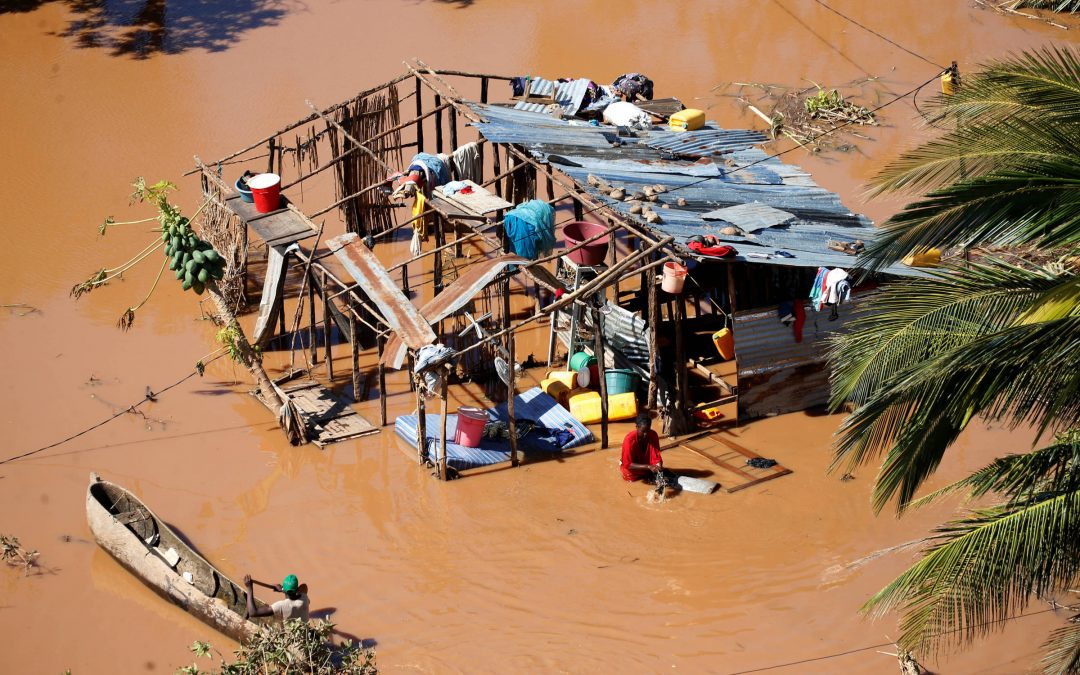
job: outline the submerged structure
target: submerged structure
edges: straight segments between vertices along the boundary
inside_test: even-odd
[[[597,120],[595,84],[585,79],[561,81],[439,70],[416,60],[398,77],[325,109],[308,101],[312,113],[228,156],[195,165],[210,203],[202,223],[204,234],[230,261],[229,293],[239,306],[261,285],[255,340],[265,344],[279,336],[334,383],[333,345],[342,344],[351,352],[350,398],[362,402],[374,387],[381,400],[380,424],[388,425],[386,371],[408,367],[418,414],[400,417],[395,429],[442,478],[464,469],[505,461],[518,464],[520,450],[553,451],[590,442],[593,421],[606,448],[609,419],[647,410],[662,416],[672,436],[723,419],[739,420],[809,408],[827,402],[825,342],[872,293],[873,281],[856,287],[828,312],[807,299],[822,270],[843,269],[874,235],[873,226],[800,169],[760,150],[767,138],[754,131],[723,130],[711,122],[691,131],[676,131],[667,121],[684,108],[675,98],[640,102],[653,124],[615,126]],[[458,444],[455,427],[468,421],[447,412],[447,385],[463,381],[485,381],[491,444]],[[308,435],[332,440],[374,431],[362,418],[351,420],[337,399],[304,417]],[[238,178],[247,169],[281,176],[281,207],[262,214],[244,199]],[[428,160],[450,174],[402,194],[400,180]],[[535,330],[547,331],[547,360],[523,359],[517,338]],[[532,365],[556,372],[538,387],[523,386]],[[559,373],[583,370],[588,374],[557,387]],[[919,270],[897,265],[883,274],[919,275]],[[284,310],[285,297],[300,298],[292,318]],[[432,396],[442,400],[439,416],[426,414]],[[617,402],[612,386],[633,392]]]

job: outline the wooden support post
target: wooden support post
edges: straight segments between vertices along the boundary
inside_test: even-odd
[[[323,271],[321,288],[323,304],[324,334],[325,355],[327,374],[328,379],[332,382],[334,378],[333,370],[332,339],[332,315],[330,309],[330,301],[328,298],[328,292],[326,275]]]
[[[427,459],[427,449],[426,445],[427,435],[426,404],[424,396],[420,389],[414,385],[416,389],[417,400],[418,448],[418,462],[422,467]],[[414,377],[410,368],[410,380]]]
[[[443,143],[442,112],[440,108],[442,102],[440,94],[435,94],[434,99],[434,104],[437,111],[435,115],[436,153],[444,153]]]
[[[508,379],[508,393],[507,406],[511,465],[515,467],[519,465],[519,460],[516,430],[515,405],[516,387],[516,369],[515,340],[514,333],[510,331],[507,335],[508,366],[509,370]]]
[[[671,435],[680,435],[687,432],[685,412],[686,408],[688,379],[684,340],[684,334],[683,325],[686,319],[686,302],[684,294],[680,294],[675,304],[675,353],[674,357],[675,379],[675,394],[674,399],[671,403],[671,426],[667,432]]]
[[[443,290],[443,256],[441,250],[434,255],[433,266],[433,274],[434,294],[437,295]],[[441,248],[445,242],[445,237],[444,228],[449,222],[439,214],[435,214],[433,218],[434,224],[435,243],[437,248]]]
[[[287,330],[285,316],[285,308],[284,301],[282,298],[280,311],[278,313],[278,333],[283,345],[283,341]]]
[[[608,394],[605,371],[604,338],[600,310],[593,309],[594,335],[594,356],[596,357],[600,389],[601,403],[601,448],[605,450],[608,446]]]
[[[649,323],[649,381],[647,397],[647,406],[649,410],[655,410],[657,402],[659,367],[658,359],[659,347],[658,343],[660,312],[656,282],[656,267],[652,266],[646,271]]]
[[[493,164],[493,171],[496,176],[501,175],[500,146],[496,144],[492,146]],[[503,194],[502,184],[502,180],[496,180],[494,184],[495,194],[501,198]]]
[[[577,222],[583,220],[584,214],[584,210],[583,206],[581,202],[575,199],[573,201],[574,217]]]
[[[546,170],[547,175],[546,180],[546,194],[549,201],[554,199],[554,185],[553,170],[549,163]]]
[[[452,107],[448,109],[448,123],[450,143],[449,150],[451,154],[457,149],[458,145],[457,118],[456,108]]]
[[[481,78],[480,95],[480,102],[484,104],[488,103],[488,94],[489,80],[486,76]],[[481,175],[483,175],[483,171],[485,156],[485,149],[486,143],[480,143],[478,150],[479,164],[481,168]]]
[[[422,93],[423,89],[420,77],[415,77],[415,107],[416,115],[418,119],[423,116]],[[419,120],[416,125],[417,151],[424,152],[424,138],[423,121]]]
[[[268,144],[268,158],[267,173],[274,173],[275,152],[276,142],[276,138],[270,138]]]
[[[618,241],[617,237],[617,233],[614,229],[610,234],[609,247],[610,266],[615,267],[617,256],[616,250]],[[620,287],[619,278],[615,278],[613,286],[613,304],[619,305],[620,295]],[[610,226],[612,223],[608,222]]]
[[[410,292],[408,274],[408,264],[402,264],[401,269],[401,283],[402,291],[407,297]]]
[[[380,400],[380,420],[381,426],[385,427],[387,423],[387,403],[388,397],[386,389],[385,367],[383,363],[383,357],[387,338],[385,334],[381,334],[377,337],[378,359],[377,367],[379,392]]]
[[[358,325],[354,313],[354,308],[350,301],[348,314],[349,320],[350,341],[351,353],[351,369],[353,393],[354,402],[360,402],[360,388],[359,347]]]
[[[729,262],[726,266],[727,283],[729,306],[729,310],[732,315],[737,311],[736,302],[736,290],[733,269],[732,265]]]
[[[309,340],[310,360],[312,365],[317,364],[318,353],[317,350],[317,330],[315,300],[315,280],[314,275],[309,266],[308,275],[308,299],[310,323],[309,324]]]
[[[438,463],[438,476],[440,480],[447,481],[447,424],[448,402],[448,388],[449,370],[447,369],[442,375],[440,397],[441,402],[440,421],[439,452]],[[444,369],[441,365],[439,369]]]

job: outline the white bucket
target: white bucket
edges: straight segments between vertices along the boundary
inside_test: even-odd
[[[662,288],[665,292],[673,294],[681,294],[683,290],[688,271],[686,267],[677,263],[669,262],[664,265],[663,271]]]

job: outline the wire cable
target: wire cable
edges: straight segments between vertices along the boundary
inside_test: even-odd
[[[833,8],[821,0],[813,0],[819,5],[853,24],[874,35],[888,43],[921,60],[942,70],[946,68],[902,45]]]
[[[781,663],[746,670],[734,671],[727,675],[746,675],[773,670],[846,656],[852,654],[896,645],[893,641],[853,649],[842,652]],[[1056,611],[1055,607],[1030,613],[1012,616],[999,620],[986,622],[966,628],[958,628],[935,635],[934,637],[940,637],[972,628],[978,628],[996,624],[1001,624],[1011,621]]]
[[[0,460],[0,465],[16,461],[51,449],[75,439],[137,409],[143,404],[176,387],[197,375],[201,375],[198,368],[175,382],[157,391],[148,391],[144,398],[133,404],[120,410],[111,416],[83,430],[63,439],[42,447],[14,456]],[[211,363],[225,354],[221,354],[208,360],[204,365]]]

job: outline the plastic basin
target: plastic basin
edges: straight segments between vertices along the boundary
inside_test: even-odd
[[[243,182],[243,177],[236,179],[235,188],[240,195],[242,201],[249,203],[253,203],[253,196],[251,190],[246,187]]]
[[[609,244],[607,238],[603,238],[565,254],[575,264],[586,266],[593,266],[603,264],[607,254]],[[582,242],[605,232],[607,228],[599,224],[583,221],[574,221],[565,225],[562,231],[563,240],[567,248],[571,248]]]
[[[577,352],[570,357],[569,364],[570,370],[576,372],[586,367],[596,363],[596,358],[585,352]]]
[[[636,391],[640,379],[637,373],[631,370],[625,369],[613,369],[605,371],[605,377],[608,396]]]

